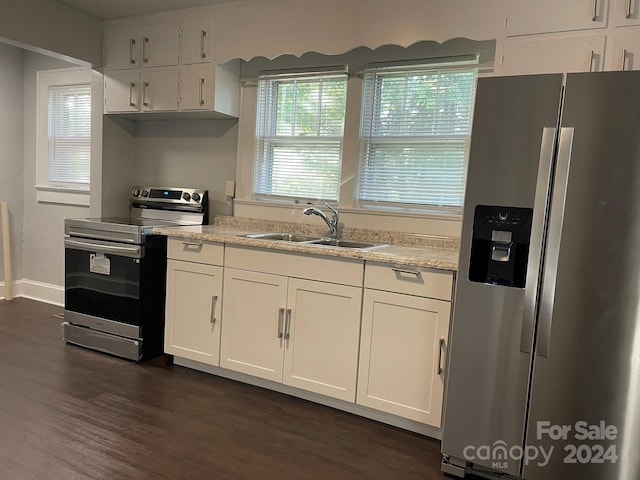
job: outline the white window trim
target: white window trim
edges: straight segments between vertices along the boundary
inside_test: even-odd
[[[92,85],[92,74],[90,68],[72,68],[68,69],[45,70],[38,72],[37,81],[36,135],[36,198],[38,202],[75,205],[89,207],[90,203],[90,188],[64,187],[49,184],[48,129],[49,87],[86,84]]]

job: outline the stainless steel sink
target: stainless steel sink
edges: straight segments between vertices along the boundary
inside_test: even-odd
[[[328,246],[357,249],[362,249],[380,246],[379,244],[368,242],[349,240],[324,239],[308,242],[313,245]]]
[[[266,240],[282,241],[291,242],[310,242],[320,240],[322,239],[320,237],[300,234],[280,233],[274,233],[271,232],[267,233],[257,233],[241,235],[247,238]]]

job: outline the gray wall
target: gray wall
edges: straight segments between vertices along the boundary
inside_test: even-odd
[[[11,258],[13,281],[21,279],[23,274],[22,257],[23,203],[23,92],[24,85],[23,72],[23,50],[0,43],[0,202],[4,201],[9,203],[11,236],[10,241],[12,251]],[[4,282],[4,265],[0,254],[0,282]],[[4,293],[0,291],[0,297]]]
[[[41,53],[55,54],[68,60],[81,61],[88,65],[98,66],[102,64],[102,21],[98,18],[85,13],[54,0],[2,0],[0,8],[0,40],[9,43]]]
[[[56,298],[46,297],[46,299],[55,303],[63,303],[64,268],[63,223],[64,217],[88,217],[89,208],[67,205],[41,203],[36,200],[36,152],[37,72],[43,70],[76,66],[56,59],[31,52],[25,52],[24,57],[24,216],[23,271],[25,296],[40,297],[40,291],[51,286],[58,286]]]
[[[204,188],[210,191],[210,215],[231,215],[231,204],[225,194],[225,180],[234,180],[236,172],[237,120],[172,120],[170,121],[144,121],[136,123],[135,156],[135,183],[156,186],[170,186]]]

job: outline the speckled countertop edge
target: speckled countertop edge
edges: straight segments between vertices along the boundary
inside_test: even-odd
[[[249,233],[266,232],[286,232],[322,236],[326,234],[325,230],[309,224],[291,224],[233,217],[217,217],[213,225],[174,227],[157,227],[153,229],[154,233],[173,237],[207,241],[292,252],[383,262],[392,264],[436,269],[440,270],[457,271],[458,261],[458,239],[449,237],[440,237],[358,229],[343,229],[341,238],[387,244],[367,249],[356,249],[311,245],[302,243],[248,238],[241,236]]]

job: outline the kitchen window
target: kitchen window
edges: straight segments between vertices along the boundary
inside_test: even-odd
[[[254,198],[318,200],[338,201],[347,86],[347,74],[341,71],[314,72],[261,75],[258,81],[258,105],[256,135],[256,159],[254,167]]]
[[[465,58],[454,61],[417,65],[387,65],[371,66],[365,69],[360,137],[359,173],[357,195],[357,206],[437,211],[444,213],[460,213],[463,201],[466,169],[470,142],[477,70],[475,58]]]
[[[38,72],[38,97],[37,188],[39,201],[85,205],[89,205],[89,195],[91,156],[91,118],[92,102],[90,69],[67,69]]]

